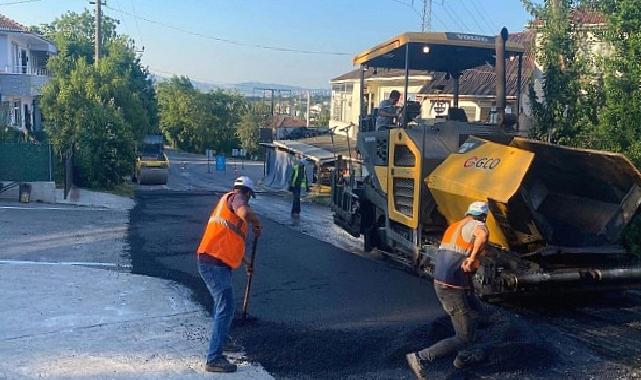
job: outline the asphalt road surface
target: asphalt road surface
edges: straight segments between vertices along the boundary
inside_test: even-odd
[[[287,199],[264,193],[255,204],[264,225],[264,233],[259,242],[250,309],[255,320],[248,322],[236,321],[231,335],[244,346],[250,358],[259,362],[277,378],[296,378],[331,379],[337,378],[410,379],[414,377],[405,364],[405,354],[419,349],[452,334],[451,324],[444,316],[428,280],[421,279],[387,262],[364,256],[348,244],[338,244],[330,238],[343,239],[333,230],[327,210],[315,216],[314,207],[304,208],[301,222],[287,221]],[[214,178],[196,156],[174,154],[169,184],[162,188],[140,188],[136,195],[136,207],[131,211],[128,235],[134,272],[176,280],[194,289],[194,298],[211,308],[211,299],[197,272],[194,252],[212,208],[234,173]],[[629,378],[629,359],[639,360],[633,349],[627,363],[605,360],[577,335],[587,324],[567,316],[554,317],[576,330],[558,328],[541,320],[540,314],[517,314],[501,308],[490,307],[491,327],[481,331],[480,346],[491,355],[483,365],[467,370],[453,370],[451,356],[433,363],[429,369],[431,378],[488,378],[492,379],[549,378]],[[239,312],[246,279],[243,270],[234,273],[234,289]],[[260,172],[261,167],[248,165],[244,170]],[[589,332],[597,338],[604,328]],[[613,323],[609,323],[607,333],[612,334]]]

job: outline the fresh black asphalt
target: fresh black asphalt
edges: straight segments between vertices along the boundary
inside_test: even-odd
[[[388,263],[358,256],[303,234],[261,215],[265,231],[259,242],[249,313],[256,319],[250,322],[236,321],[232,331],[233,338],[245,347],[249,358],[258,362],[277,378],[296,379],[414,379],[405,362],[405,354],[422,348],[452,333],[451,325],[438,304],[430,281],[419,278]],[[215,194],[162,191],[138,191],[135,208],[131,211],[128,237],[134,272],[178,281],[192,289],[196,300],[210,309],[211,299],[197,272],[195,251],[209,215],[218,198]],[[451,356],[430,364],[430,378],[544,378],[574,374],[590,374],[592,370],[580,368],[581,364],[591,364],[594,359],[589,350],[576,345],[575,341],[551,330],[545,325],[493,307],[493,323],[491,329],[481,331],[481,343],[492,345],[486,351],[492,354],[485,365],[466,371],[453,370]],[[238,316],[247,277],[241,268],[234,273],[234,287]]]
[[[404,362],[405,353],[418,349],[429,342],[428,323],[442,315],[429,282],[378,262],[356,256],[275,223],[263,217],[264,233],[259,242],[249,313],[257,319],[250,323],[237,323],[231,334],[245,346],[250,357],[258,361],[269,371],[280,377],[340,378],[345,377],[402,378],[412,378]],[[137,194],[137,207],[132,211],[129,237],[134,272],[176,280],[190,287],[198,301],[210,309],[211,300],[197,272],[194,252],[210,212],[217,199],[215,195],[192,195],[177,193],[149,192]],[[246,279],[243,269],[234,272],[234,288],[239,315]]]

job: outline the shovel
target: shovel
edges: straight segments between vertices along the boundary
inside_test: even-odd
[[[251,256],[248,269],[248,278],[244,296],[243,307],[243,312],[242,317],[245,322],[248,318],[248,312],[247,314],[248,309],[250,292],[253,276],[254,264],[256,255],[256,251],[258,239],[255,235],[252,244],[252,249]]]

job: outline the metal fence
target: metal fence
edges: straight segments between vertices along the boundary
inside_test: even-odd
[[[24,182],[47,181],[53,181],[53,162],[52,149],[51,145],[47,144],[9,143],[2,143],[0,146],[0,181],[13,181]]]

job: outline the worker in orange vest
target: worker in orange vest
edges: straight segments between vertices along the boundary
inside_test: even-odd
[[[433,276],[435,292],[445,312],[450,316],[456,335],[438,342],[427,348],[415,353],[411,353],[406,356],[409,365],[419,379],[427,379],[423,364],[465,348],[476,340],[476,331],[480,308],[480,303],[472,292],[471,275],[480,267],[479,258],[484,252],[485,246],[489,238],[489,232],[485,223],[488,212],[488,205],[484,202],[474,202],[469,205],[465,218],[449,226],[445,232],[435,259]],[[464,367],[471,358],[464,355],[458,355],[453,364],[458,368]]]
[[[249,269],[248,263],[244,257],[246,234],[251,223],[255,237],[261,236],[261,221],[249,206],[249,197],[255,197],[253,190],[253,182],[249,177],[241,176],[235,180],[232,191],[223,195],[211,214],[205,231],[197,250],[199,272],[213,298],[213,329],[208,351],[205,369],[210,372],[236,372],[237,366],[229,362],[223,354],[223,346],[227,339],[234,313],[234,304],[231,277],[232,269],[237,269],[244,262]]]

